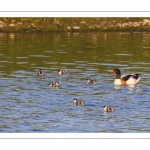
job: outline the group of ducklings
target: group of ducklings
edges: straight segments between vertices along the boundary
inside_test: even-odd
[[[85,104],[83,101],[79,100],[76,98],[74,98],[73,101],[74,105],[78,106],[76,105],[80,106],[84,106]],[[103,111],[106,112],[112,112],[116,110],[112,107],[108,106],[103,106]],[[87,84],[96,84],[99,83],[95,80],[92,80],[89,78],[87,78]],[[52,82],[48,84],[48,86],[53,87],[58,87],[59,86],[59,82],[53,82],[55,83]],[[64,75],[68,72],[65,70],[60,70],[62,69],[58,70],[58,75]],[[43,70],[41,69],[38,70],[40,71],[36,74],[39,76],[44,76],[45,75]]]
[[[83,106],[86,104],[84,102],[79,100],[76,98],[74,98],[73,101],[74,105],[78,106],[76,105]],[[103,106],[103,111],[106,112],[112,112],[116,110],[112,107],[106,106],[107,105]]]
[[[65,70],[60,70],[62,69],[58,70],[58,75],[64,75],[68,72]],[[40,68],[37,74],[39,76],[44,76],[45,75],[43,70],[41,69]]]

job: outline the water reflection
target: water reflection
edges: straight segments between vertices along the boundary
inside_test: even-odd
[[[150,83],[149,78],[150,73],[149,69],[150,45],[149,41],[150,35],[145,33],[133,33],[132,35],[128,33],[91,33],[22,33],[0,34],[0,65],[1,69],[0,74],[1,80],[0,89],[1,87],[0,102],[0,124],[1,128],[0,132],[87,132],[150,132],[149,121],[149,115],[150,111],[149,96],[150,91],[149,88]],[[122,74],[139,72],[142,77],[139,84],[135,86],[114,86],[114,76],[110,76],[110,71],[116,67],[120,68],[122,70]],[[84,101],[86,105],[83,107],[75,107],[72,101],[75,97]],[[115,108],[114,112],[103,113],[103,105],[109,105]],[[86,78],[90,78],[98,81],[98,84],[92,85],[86,85]],[[48,86],[49,82],[59,81],[59,88],[52,88]],[[67,70],[67,74],[63,76],[59,76],[57,73],[59,69],[63,69]],[[38,69],[43,69],[45,74],[44,78],[37,76]]]

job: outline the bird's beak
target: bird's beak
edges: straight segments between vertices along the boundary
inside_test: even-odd
[[[109,74],[115,74],[114,70]]]

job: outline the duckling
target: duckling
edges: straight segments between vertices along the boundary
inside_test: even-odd
[[[75,97],[73,100],[74,105],[77,105],[78,103],[78,101]]]
[[[83,101],[78,101],[78,105],[84,106],[85,105]]]
[[[45,75],[43,70],[41,69],[39,69],[39,71],[37,75],[40,76],[44,76]]]
[[[55,83],[52,82],[48,84],[48,86],[53,87],[58,87],[59,86],[59,82],[55,82]]]
[[[106,112],[112,112],[116,110],[112,107],[107,106],[103,106],[103,110]]]
[[[97,81],[96,80],[92,80],[89,78],[87,78],[87,84],[97,84]]]
[[[73,100],[74,105],[75,105],[78,106],[76,105],[84,106],[85,105],[83,101],[80,101],[75,98]]]
[[[59,86],[59,82],[55,82],[54,85],[54,87],[58,87]]]
[[[58,70],[58,75],[64,75],[68,72],[66,70]]]
[[[48,84],[48,86],[53,87],[54,86],[54,82],[53,84],[52,82]]]

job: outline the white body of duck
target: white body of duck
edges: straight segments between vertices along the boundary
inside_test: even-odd
[[[116,74],[116,79],[114,80],[114,84],[117,85],[134,85],[138,83],[140,81],[141,77],[140,78],[139,74],[127,74],[121,75],[121,71],[117,68],[113,69],[114,70],[110,73],[112,74]]]

